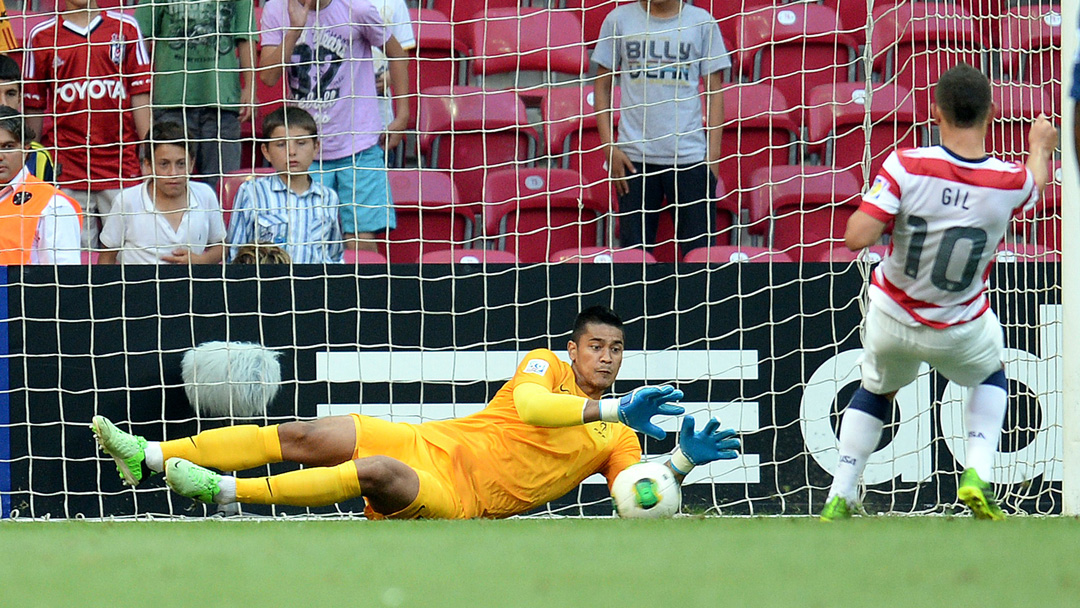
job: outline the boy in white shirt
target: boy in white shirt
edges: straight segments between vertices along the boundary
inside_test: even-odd
[[[105,250],[100,255],[98,264],[155,264],[217,264],[221,262],[226,233],[221,210],[215,192],[205,184],[189,180],[192,161],[184,128],[173,122],[159,122],[152,127],[150,141],[143,144],[142,171],[149,176],[142,184],[121,190],[115,201],[110,214],[106,217],[100,239]]]

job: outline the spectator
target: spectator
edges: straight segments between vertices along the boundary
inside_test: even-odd
[[[232,260],[231,264],[290,264],[291,260],[289,256],[284,250],[279,247],[271,245],[259,245],[244,245],[239,247],[235,256]]]
[[[19,66],[12,58],[6,55],[0,55],[0,104],[11,108],[22,114],[22,78]],[[29,149],[26,156],[27,160],[26,165],[31,174],[45,182],[55,183],[55,166],[52,158],[44,146],[36,141],[31,141]]]
[[[100,245],[98,220],[109,212],[111,204],[126,181],[133,181],[139,178],[139,162],[135,144],[145,136],[150,126],[150,62],[145,42],[134,18],[116,11],[100,11],[94,0],[65,0],[66,10],[34,27],[28,35],[24,69],[25,79],[24,101],[28,113],[38,113],[27,119],[32,131],[41,132],[42,112],[51,111],[54,121],[49,145],[54,148],[61,175],[59,186],[80,204],[87,214],[82,238],[85,248],[96,248]]]
[[[204,183],[189,181],[192,156],[185,130],[177,122],[158,122],[153,125],[148,141],[143,144],[142,171],[148,177],[144,182],[121,191],[104,223],[101,236],[103,250],[98,259],[99,264],[159,264],[218,264],[222,261],[223,244],[226,234],[221,210],[214,190]]]
[[[39,264],[81,264],[80,238],[81,226],[80,209],[78,205],[54,186],[33,176],[25,165],[26,146],[34,135],[27,127],[18,111],[6,106],[0,106],[0,265]]]
[[[215,187],[221,174],[239,170],[241,162],[241,123],[251,118],[254,81],[254,40],[256,33],[251,0],[230,0],[215,2],[162,2],[158,0],[139,0],[135,16],[143,33],[153,42],[152,55],[155,74],[153,91],[154,117],[156,121],[171,121],[186,126],[194,159],[193,175]]]
[[[387,25],[389,32],[398,43],[403,52],[392,59],[399,59],[391,63],[384,52],[378,48],[373,48],[374,68],[381,115],[384,127],[390,129],[395,117],[394,103],[392,93],[390,70],[399,68],[407,71],[406,57],[417,46],[407,5],[404,0],[372,0],[378,10],[383,22]],[[387,166],[398,166],[396,152],[402,139],[401,131],[388,130],[384,136],[387,157],[386,162]],[[407,99],[408,90],[398,94],[398,99],[408,107]],[[407,86],[408,76],[407,72],[401,77]]]
[[[716,20],[704,9],[683,4],[680,0],[642,0],[618,6],[605,18],[592,59],[598,66],[595,88],[595,106],[600,115],[598,131],[607,150],[609,170],[619,196],[621,246],[654,245],[658,220],[665,198],[675,217],[676,234],[684,251],[709,245],[715,222],[714,194],[719,167],[723,106],[720,72],[731,65]],[[622,95],[617,145],[613,136],[611,113],[613,75],[619,75]],[[707,126],[702,127],[702,102],[698,92],[700,80],[704,82]]]
[[[285,107],[272,112],[264,121],[262,151],[277,173],[243,183],[237,191],[228,236],[230,261],[238,256],[242,245],[276,245],[283,249],[294,263],[341,263],[343,259],[342,235],[338,223],[338,199],[335,192],[312,178],[307,172],[320,150],[316,121],[310,114],[301,108]]]
[[[405,56],[401,46],[388,32],[376,8],[366,0],[284,0],[269,0],[262,13],[262,50],[260,60],[261,77],[264,83],[274,86],[287,71],[291,99],[299,106],[310,111],[324,128],[322,152],[319,158],[318,177],[322,183],[336,191],[341,203],[341,223],[348,248],[377,251],[376,235],[394,229],[396,222],[385,167],[384,151],[378,145],[383,139],[388,147],[395,146],[408,119],[407,90],[407,73],[404,62],[392,62],[390,68],[391,88],[395,95],[396,116],[388,127],[389,137],[383,135],[372,62],[372,48],[381,45],[389,58]]]

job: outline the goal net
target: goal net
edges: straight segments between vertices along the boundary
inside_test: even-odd
[[[380,85],[328,86],[347,65],[333,39],[300,42],[292,60],[314,71],[292,70],[253,83],[253,112],[240,112],[239,154],[225,150],[210,170],[198,170],[234,222],[238,188],[270,170],[261,121],[291,98],[314,113],[326,150],[329,129],[349,140],[378,139],[360,118],[327,115],[326,103],[352,101],[369,110],[409,107],[402,144],[384,154],[397,229],[375,234],[378,252],[347,251],[331,264],[100,264],[109,247],[89,245],[80,265],[8,266],[0,294],[0,383],[0,517],[207,516],[216,511],[169,493],[157,477],[132,490],[121,485],[111,462],[97,453],[87,424],[98,413],[151,439],[172,439],[231,424],[270,424],[354,412],[407,423],[466,416],[484,407],[529,349],[547,347],[563,357],[576,311],[593,304],[611,305],[626,322],[627,351],[615,393],[645,384],[674,383],[686,393],[683,405],[701,424],[713,415],[740,432],[744,447],[740,458],[697,468],[685,481],[685,513],[805,515],[821,511],[836,462],[839,416],[859,381],[860,330],[868,272],[887,250],[888,239],[856,255],[843,247],[843,228],[890,150],[940,141],[929,111],[936,77],[961,60],[991,76],[996,110],[986,150],[1023,163],[1027,130],[1041,112],[1061,125],[1063,101],[1062,12],[1060,5],[992,0],[937,2],[698,0],[671,23],[678,36],[720,46],[692,15],[711,15],[731,61],[717,79],[702,78],[678,57],[693,50],[642,38],[640,62],[615,67],[610,95],[616,132],[625,115],[680,125],[655,95],[643,102],[622,87],[628,78],[656,79],[653,88],[702,105],[701,125],[723,124],[706,248],[684,227],[692,211],[674,182],[649,249],[627,247],[620,229],[633,215],[620,207],[609,172],[592,52],[603,41],[603,20],[628,3],[611,0],[564,0],[519,7],[514,0],[431,0],[403,14],[376,2],[391,30],[406,25],[405,56],[365,71]],[[1061,161],[1055,157],[1054,179],[1036,210],[1015,219],[991,272],[991,302],[1005,329],[1010,400],[993,480],[1009,513],[1062,514],[1063,467]],[[864,505],[870,513],[922,514],[960,511],[955,485],[965,462],[962,420],[965,390],[924,368],[915,383],[899,391],[892,419],[863,476]],[[185,398],[179,360],[190,347],[214,340],[257,342],[281,353],[283,388],[263,416],[201,416]],[[192,40],[220,44],[215,30],[194,28],[195,23],[226,27],[220,3],[145,0],[159,28],[146,33],[156,84],[150,96],[155,111],[179,110],[193,130],[202,71],[220,69],[241,83],[253,77],[244,67],[199,66]],[[15,58],[25,67],[32,32],[62,12],[65,3],[7,1]],[[42,143],[63,161],[56,178],[63,187],[72,174],[93,175],[103,150],[90,150],[87,166],[73,172],[59,133],[67,124],[55,90],[46,87]],[[534,515],[609,515],[613,508],[600,475]],[[246,515],[360,514],[364,504],[355,501],[321,509],[241,507]],[[257,33],[275,4],[254,4],[246,35],[256,64],[267,48]],[[642,438],[645,458],[662,458],[675,447],[677,420],[669,419],[665,441]],[[109,6],[128,23],[146,23],[136,6]],[[671,164],[704,167],[706,151]],[[290,470],[284,463],[240,474],[262,475]],[[667,77],[694,81],[681,89],[658,82]],[[407,105],[393,100],[402,81],[408,84]],[[333,163],[326,157],[311,173],[328,174]],[[189,63],[161,63],[169,50]]]

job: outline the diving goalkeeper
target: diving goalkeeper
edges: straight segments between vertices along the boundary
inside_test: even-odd
[[[501,518],[523,513],[566,494],[593,473],[602,473],[610,484],[621,471],[642,459],[636,430],[661,440],[666,433],[652,422],[653,416],[683,414],[683,408],[673,404],[683,393],[669,386],[646,386],[620,398],[600,399],[614,383],[622,362],[624,341],[621,319],[611,309],[596,306],[579,313],[567,348],[571,364],[561,362],[550,349],[531,350],[484,410],[468,417],[420,424],[397,423],[355,414],[262,427],[247,425],[210,430],[188,438],[156,443],[120,430],[104,417],[95,416],[91,427],[103,449],[114,459],[125,483],[136,486],[148,473],[164,471],[167,485],[176,493],[209,503],[240,503],[323,506],[358,497],[366,499],[366,514],[372,518]],[[678,446],[667,464],[681,481],[693,466],[736,457],[740,444],[732,429],[721,430],[715,418],[697,433],[693,417],[685,416]],[[282,461],[298,462],[308,468],[267,477],[238,478],[209,470],[235,471]]]

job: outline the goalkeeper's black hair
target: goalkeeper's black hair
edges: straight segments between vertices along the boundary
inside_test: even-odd
[[[21,89],[21,83],[22,77],[20,69],[16,61],[9,56],[4,54],[0,54],[0,82],[15,82],[19,84]]]
[[[25,117],[18,111],[7,106],[0,105],[0,129],[8,131],[16,141],[24,145],[29,143],[35,138],[35,133],[25,125]]]
[[[943,73],[935,86],[935,102],[946,120],[957,127],[968,128],[977,126],[985,122],[992,108],[992,94],[990,81],[982,72],[967,64],[961,63]]]
[[[598,305],[592,306],[581,311],[576,318],[572,335],[570,339],[576,343],[584,332],[587,325],[592,324],[598,324],[611,326],[621,330],[623,327],[622,319],[611,309],[605,306]]]

